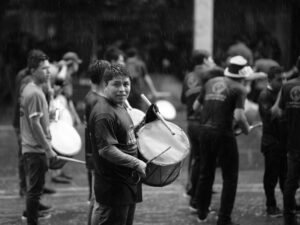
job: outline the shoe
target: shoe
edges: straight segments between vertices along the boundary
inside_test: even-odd
[[[189,209],[191,213],[197,213],[197,206],[195,202],[193,201],[191,201],[189,205]]]
[[[205,213],[198,213],[197,220],[198,223],[203,223],[207,222],[207,215],[209,214]]]
[[[64,178],[68,180],[72,180],[74,178],[72,176],[68,175],[63,172],[58,176]]]
[[[268,216],[274,218],[281,217],[283,215],[281,210],[277,207],[273,206],[274,207],[268,207],[266,211]]]
[[[43,220],[51,218],[51,214],[47,213],[38,212],[38,218],[39,220]],[[27,213],[28,212],[24,211],[21,218],[24,222],[25,221],[27,220]]]
[[[44,205],[41,203],[39,205],[39,210],[38,208],[39,212],[44,213],[48,212],[53,211],[53,207],[52,206],[48,206]]]
[[[53,194],[57,192],[55,190],[48,187],[44,187],[43,190],[43,194]]]
[[[57,183],[66,184],[70,184],[71,182],[71,181],[65,178],[58,176],[54,177],[52,177],[51,180],[52,182]]]

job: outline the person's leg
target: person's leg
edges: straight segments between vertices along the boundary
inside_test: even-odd
[[[201,131],[200,136],[202,141],[200,147],[201,151],[200,156],[201,160],[200,161],[200,168],[199,172],[195,198],[198,205],[198,217],[202,220],[206,219],[211,201],[212,192],[212,188],[215,176],[216,162],[217,153],[215,145],[219,143],[217,139],[215,138],[213,134],[202,132]]]
[[[222,149],[220,150],[219,157],[219,163],[222,171],[223,183],[220,206],[219,214],[217,224],[220,225],[227,225],[231,220],[231,215],[233,208],[236,195],[237,186],[238,180],[238,173],[239,159],[237,145],[235,137],[223,137],[221,141],[222,145]]]
[[[42,196],[44,184],[45,184],[45,174],[47,170],[47,161],[46,155],[42,154],[38,154],[30,153],[24,155],[24,160],[26,168],[27,182],[26,208],[27,217],[27,221],[28,225],[34,225],[38,224],[38,214],[40,197]]]
[[[18,160],[18,168],[19,186],[19,193],[22,198],[26,193],[26,180],[25,167],[22,152],[22,147],[20,133],[16,131],[16,135],[18,140],[17,139],[18,145],[18,154],[17,152]]]
[[[295,211],[294,213],[295,205],[295,194],[298,187],[298,183],[300,175],[300,162],[296,160],[289,155],[288,158],[288,167],[287,178],[285,184],[284,194],[283,198],[284,206],[284,218],[285,224],[291,224],[294,222],[295,218]]]
[[[272,149],[269,150],[264,153],[265,163],[265,170],[263,180],[264,189],[266,197],[266,204],[267,210],[272,207],[276,207],[277,206],[275,196],[275,187],[277,183],[279,171],[278,164],[276,157],[272,151]]]
[[[92,225],[132,225],[133,219],[134,218],[135,206],[131,205],[117,205],[111,206],[99,203],[95,201],[94,209],[93,212]]]

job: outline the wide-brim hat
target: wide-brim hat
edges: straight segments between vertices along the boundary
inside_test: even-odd
[[[242,71],[244,67],[248,66],[247,65],[247,61],[244,57],[240,56],[235,56],[231,58],[230,58],[228,67],[226,69],[225,67],[224,74],[225,76],[235,78],[244,78],[248,75]]]

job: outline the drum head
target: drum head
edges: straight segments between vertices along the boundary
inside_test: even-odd
[[[164,118],[168,120],[172,120],[176,118],[176,110],[172,103],[168,102],[170,101],[163,100],[159,100],[154,104],[156,104],[161,114]]]
[[[133,122],[134,126],[136,126],[140,124],[144,118],[145,117],[145,113],[142,111],[138,109],[134,108],[130,108],[130,109],[128,108],[127,110]]]
[[[183,131],[183,130],[176,125],[170,122],[167,122],[168,125],[176,135],[172,135],[171,133],[164,125],[159,119],[150,123],[145,124],[137,133],[138,139],[137,137],[139,148],[139,153],[148,161],[152,159],[168,148],[171,147],[171,148],[160,156],[153,160],[153,163],[157,165],[170,165],[175,164],[181,161],[186,157],[189,152],[190,147],[188,138]]]
[[[52,138],[51,143],[53,147],[57,153],[66,156],[73,156],[77,154],[81,150],[81,146],[82,144],[80,136],[76,130],[76,129],[71,126],[65,122],[63,121],[59,121],[55,122],[50,123],[50,131]]]

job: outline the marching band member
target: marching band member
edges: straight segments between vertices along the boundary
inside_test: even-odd
[[[52,149],[50,141],[48,104],[45,95],[42,89],[43,86],[49,78],[49,64],[48,57],[42,52],[38,50],[32,50],[29,54],[27,67],[31,75],[32,80],[25,86],[21,93],[20,104],[20,132],[22,140],[22,151],[27,179],[26,190],[26,210],[22,215],[27,218],[27,225],[34,225],[38,224],[38,218],[49,218],[51,214],[42,214],[39,212],[40,200],[45,182],[45,175],[48,168],[49,158],[53,158],[57,155]]]
[[[201,140],[200,153],[200,172],[197,185],[196,196],[198,207],[198,216],[197,220],[200,222],[206,221],[208,216],[212,193],[212,186],[214,182],[215,172],[217,163],[217,159],[222,171],[223,179],[223,190],[222,190],[220,207],[217,224],[220,225],[231,225],[235,224],[231,219],[231,213],[233,209],[235,199],[238,180],[238,149],[232,125],[234,117],[244,133],[248,135],[249,127],[244,111],[244,104],[246,96],[246,90],[242,83],[245,76],[242,69],[247,65],[247,61],[241,56],[231,57],[229,66],[225,69],[224,73],[225,77],[218,77],[208,80],[194,103],[193,108],[195,110],[202,108],[201,119],[201,129],[199,135]]]
[[[135,170],[140,176],[145,176],[146,163],[137,158],[138,150],[132,121],[124,105],[130,92],[130,76],[127,70],[121,65],[111,65],[105,72],[103,77],[105,98],[98,100],[90,115],[89,123],[91,135],[93,154],[93,158],[95,173],[95,178],[94,191],[97,204],[94,209],[94,219],[92,224],[105,225],[132,225],[134,217],[136,203],[142,201],[141,183],[136,183],[132,173]]]

